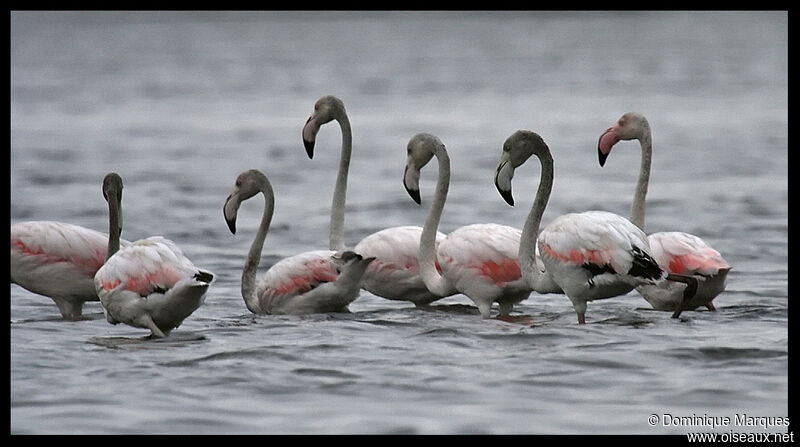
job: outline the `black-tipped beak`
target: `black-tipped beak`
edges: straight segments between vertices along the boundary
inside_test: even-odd
[[[228,218],[225,219],[229,229],[230,230],[232,234],[236,234],[236,219],[227,219]]]
[[[619,135],[619,125],[614,125],[601,134],[598,140],[598,157],[600,166],[602,167],[610,153],[613,146],[620,140]]]
[[[609,154],[605,153],[602,152],[598,146],[598,157],[600,166],[603,167],[607,158]]]
[[[315,123],[311,123],[315,115],[313,114],[309,116],[309,117],[303,127],[302,133],[302,137],[305,148],[309,159],[313,159],[314,151],[314,147],[316,134],[319,128]]]
[[[223,216],[231,233],[234,234],[236,233],[236,215],[229,219],[226,210],[228,203],[232,196],[229,195],[225,202],[223,206]]]
[[[309,141],[303,138],[303,142],[309,159],[313,159],[315,141]]]
[[[514,201],[511,189],[505,189],[501,187],[498,180],[501,171],[507,162],[502,162],[498,167],[496,172],[495,179],[495,185],[498,191],[503,198],[510,206],[514,206]]]
[[[421,204],[420,190],[416,189],[411,189],[406,186],[406,190],[411,197],[417,204]]]
[[[416,188],[409,187],[407,182],[407,178],[409,170],[409,165],[407,164],[404,171],[403,182],[405,188],[407,192],[410,196],[417,204],[421,204],[420,191],[418,187]]]
[[[509,205],[514,206],[514,201],[512,193],[510,190],[506,191],[498,188],[498,190],[500,194],[503,198]]]

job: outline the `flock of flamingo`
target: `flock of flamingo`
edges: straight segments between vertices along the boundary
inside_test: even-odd
[[[498,303],[498,318],[509,319],[514,305],[528,298],[532,292],[567,295],[582,325],[589,301],[624,295],[635,289],[655,309],[673,311],[673,317],[702,306],[714,311],[713,299],[725,289],[729,265],[718,252],[697,236],[682,232],[644,233],[645,203],[652,153],[652,140],[648,120],[639,113],[626,113],[601,134],[598,143],[599,164],[603,166],[614,145],[621,140],[639,140],[642,152],[640,171],[629,219],[603,210],[562,215],[540,230],[541,221],[553,184],[553,158],[547,145],[537,133],[520,129],[505,140],[493,181],[506,203],[513,206],[512,181],[516,169],[535,155],[541,166],[538,190],[522,229],[491,223],[479,223],[460,227],[446,235],[437,231],[449,188],[450,164],[446,147],[438,137],[427,133],[416,134],[408,142],[403,184],[414,201],[421,203],[419,181],[422,168],[435,157],[438,163],[438,178],[425,225],[386,228],[364,238],[350,250],[344,243],[344,216],[347,179],[352,147],[352,132],[343,102],[333,95],[319,98],[301,133],[309,159],[313,157],[316,136],[323,124],[336,120],[342,131],[341,155],[331,211],[329,247],[288,257],[272,265],[257,281],[259,262],[276,204],[270,180],[256,168],[240,173],[222,211],[229,230],[235,234],[238,209],[243,202],[261,193],[265,201],[263,216],[244,265],[240,289],[247,309],[256,314],[303,314],[347,311],[362,289],[384,299],[408,301],[420,307],[460,292],[474,302],[483,318],[490,318],[493,303]],[[85,301],[100,301],[107,322],[151,330],[149,337],[165,337],[201,306],[215,275],[194,265],[175,243],[159,235],[131,242],[122,239],[122,178],[112,171],[103,179],[102,190],[109,209],[109,234],[66,223],[47,221],[20,222],[11,226],[11,282],[54,301],[64,319],[82,319],[82,308]]]

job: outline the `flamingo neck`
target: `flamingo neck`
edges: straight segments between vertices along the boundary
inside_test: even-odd
[[[109,229],[106,261],[112,257],[120,249],[120,235],[121,205],[118,200],[109,200]]]
[[[258,296],[256,288],[256,277],[263,247],[268,230],[270,226],[274,211],[274,194],[271,185],[267,179],[266,185],[261,189],[265,199],[265,207],[258,230],[249,250],[242,274],[241,289],[242,296],[248,309],[254,313],[262,313],[259,304]]]
[[[435,154],[439,164],[438,175],[434,197],[431,204],[428,216],[426,218],[420,238],[420,243],[418,256],[420,275],[429,291],[440,296],[446,296],[450,294],[452,288],[436,268],[437,255],[436,250],[436,238],[439,224],[448,193],[450,177],[450,164],[449,157],[446,151],[437,148]]]
[[[344,232],[344,217],[346,202],[346,198],[347,182],[352,149],[352,134],[349,120],[346,114],[342,114],[337,120],[340,125],[342,133],[342,138],[341,155],[334,192],[332,203],[329,234],[329,241],[330,249],[337,251],[345,249]]]
[[[551,193],[553,181],[553,159],[548,151],[539,157],[541,165],[540,181],[533,204],[524,224],[518,253],[521,270],[524,278],[533,289],[537,289],[542,276],[536,264],[536,250],[537,238],[542,217]]]
[[[641,147],[641,159],[639,175],[637,182],[631,209],[630,221],[644,231],[645,221],[646,196],[648,188],[652,157],[652,152],[651,133],[648,125],[644,124],[643,136],[639,139]]]

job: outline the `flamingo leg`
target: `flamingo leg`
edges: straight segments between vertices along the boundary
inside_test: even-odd
[[[671,318],[678,318],[683,310],[683,303],[688,301],[697,293],[698,283],[697,279],[691,276],[681,275],[669,273],[666,280],[669,280],[684,283],[688,285],[684,291],[682,302],[678,303],[674,312]]]
[[[159,338],[167,337],[154,322],[148,314],[143,317],[144,321],[148,328],[152,331],[152,335]]]
[[[71,301],[61,298],[54,298],[53,299],[57,306],[64,319],[69,320],[82,320],[82,312],[83,302],[75,302]]]

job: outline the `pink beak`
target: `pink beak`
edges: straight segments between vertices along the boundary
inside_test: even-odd
[[[603,166],[613,146],[620,141],[619,132],[619,125],[615,124],[606,130],[600,137],[598,143],[598,156],[601,167]]]

